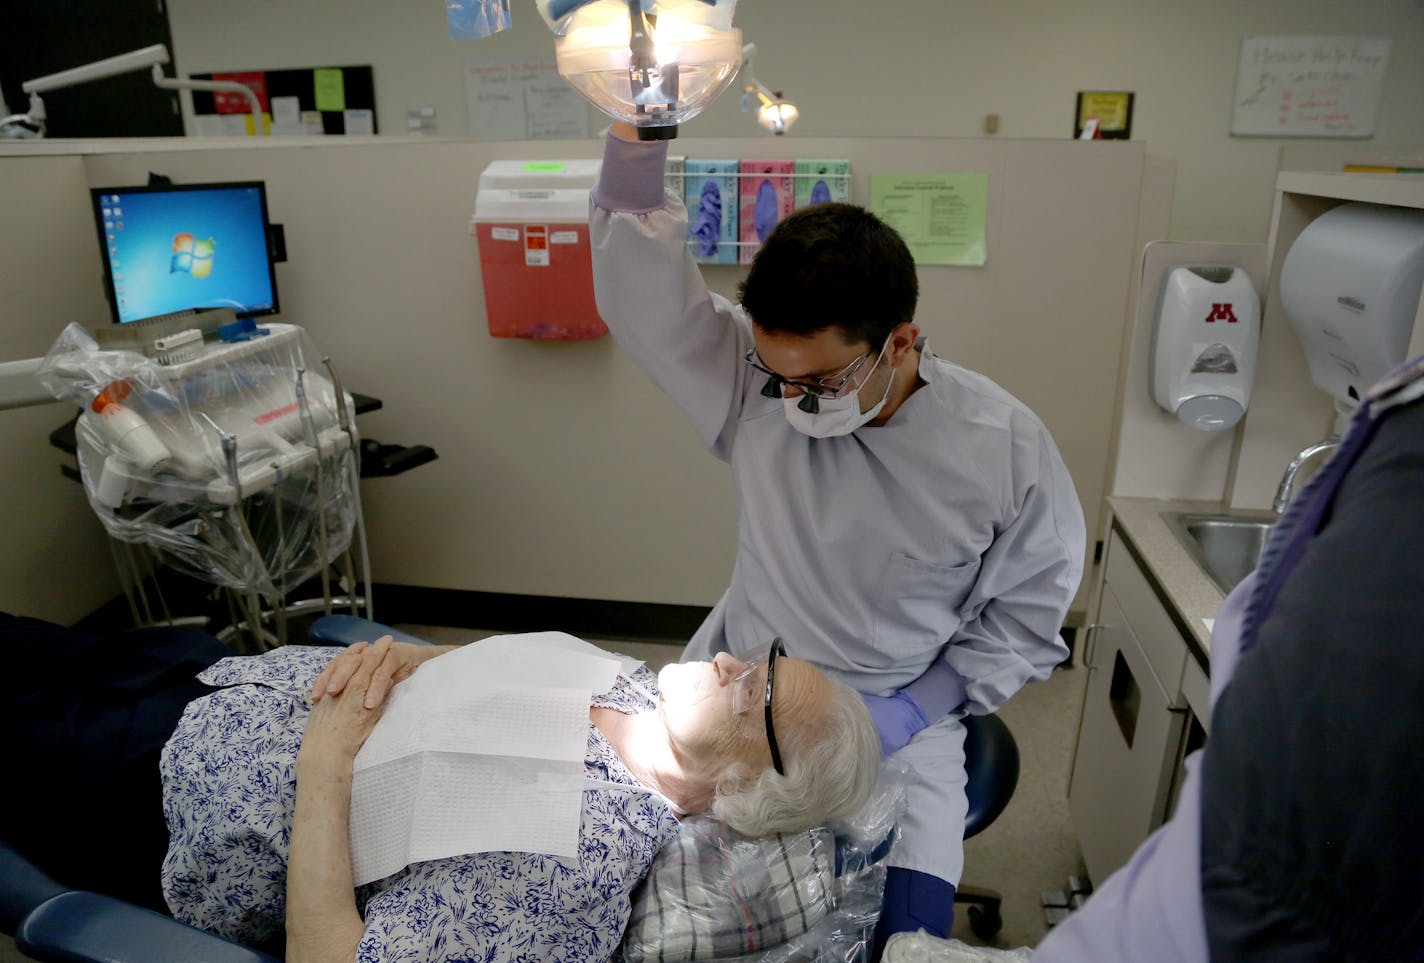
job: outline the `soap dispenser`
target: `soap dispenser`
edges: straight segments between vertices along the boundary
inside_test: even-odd
[[[1175,267],[1168,272],[1153,332],[1149,370],[1150,391],[1155,402],[1186,425],[1203,432],[1229,429],[1240,420],[1248,406],[1259,344],[1260,300],[1254,285],[1244,270],[1232,265],[1193,265]]]

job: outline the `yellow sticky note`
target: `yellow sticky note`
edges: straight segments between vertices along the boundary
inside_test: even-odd
[[[339,68],[322,68],[314,70],[315,102],[317,111],[342,111],[346,109],[343,71]]]

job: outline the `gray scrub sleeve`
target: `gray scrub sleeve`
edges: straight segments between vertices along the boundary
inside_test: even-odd
[[[965,618],[941,658],[966,681],[967,710],[975,715],[992,713],[1029,680],[1044,680],[1069,654],[1058,632],[1082,576],[1086,531],[1081,506],[1064,463],[1041,425],[1038,430],[1016,433],[1012,472],[1016,486],[1023,485],[1019,511],[983,554],[979,577],[966,603]]]
[[[628,142],[609,134],[599,181],[591,195],[590,226],[595,294],[598,310],[621,347],[689,417],[704,444],[718,457],[726,461],[750,370],[741,360],[751,341],[748,324],[734,305],[709,291],[686,245],[687,215],[681,200],[663,188],[666,142]]]

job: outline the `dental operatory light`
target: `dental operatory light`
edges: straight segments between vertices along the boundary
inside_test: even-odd
[[[556,34],[556,61],[559,74],[602,113],[635,126],[643,141],[675,138],[678,125],[699,114],[731,84],[742,62],[741,32],[730,25],[735,0],[540,0],[540,8]]]
[[[171,62],[166,45],[158,44],[24,82],[21,89],[30,98],[27,112],[0,118],[0,138],[39,138],[45,135],[47,115],[41,94],[52,91],[149,68],[155,85],[164,89],[180,89],[233,92],[245,95],[252,111],[255,132],[260,135],[263,130],[263,117],[259,101],[251,89],[242,84],[229,81],[204,81],[166,77],[162,65]]]
[[[742,51],[742,66],[740,82],[743,90],[743,111],[748,110],[753,98],[758,102],[757,119],[762,128],[781,136],[799,117],[798,107],[784,99],[781,92],[770,90],[755,77],[752,67],[752,59],[756,52],[756,44],[746,44]]]

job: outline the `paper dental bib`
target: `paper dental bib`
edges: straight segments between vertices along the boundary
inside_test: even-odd
[[[553,632],[498,637],[470,644],[425,664],[392,690],[384,713],[354,761],[349,837],[354,881],[358,886],[384,877],[414,862],[486,851],[533,852],[571,858],[577,857],[591,697],[614,687],[622,662],[573,636]]]

